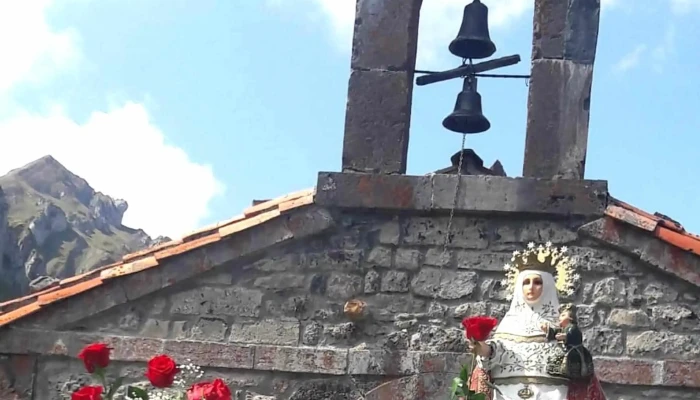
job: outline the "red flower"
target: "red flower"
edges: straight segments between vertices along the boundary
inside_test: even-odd
[[[486,340],[498,323],[497,319],[491,317],[481,316],[465,318],[462,322],[465,332],[466,337],[469,339],[480,342]]]
[[[71,400],[102,400],[103,387],[99,386],[85,386],[72,393]]]
[[[146,376],[154,387],[161,388],[165,388],[170,387],[173,383],[175,375],[177,374],[179,370],[173,359],[166,355],[160,355],[154,357],[148,362]]]
[[[205,382],[192,385],[187,391],[187,400],[231,400],[231,392],[224,382],[220,379],[216,379],[212,382]]]
[[[91,373],[95,372],[96,368],[105,368],[109,365],[110,359],[110,349],[106,344],[100,343],[96,343],[85,346],[78,355],[78,356],[83,362],[88,373]]]

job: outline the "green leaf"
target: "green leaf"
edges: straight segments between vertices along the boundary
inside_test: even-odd
[[[468,399],[469,400],[487,400],[486,394],[482,393],[478,393],[470,392]]]
[[[106,396],[107,399],[112,399],[114,395],[121,385],[122,385],[124,378],[119,376],[111,386],[109,391]]]
[[[451,398],[454,399],[458,397],[463,396],[465,395],[464,388],[464,382],[460,377],[456,377],[452,379],[451,392]]]
[[[471,374],[470,368],[467,364],[463,365],[461,370],[460,371],[460,377],[463,382],[468,382]]]
[[[127,395],[132,398],[134,399],[149,400],[149,397],[147,392],[143,389],[137,387],[129,386],[127,389]]]

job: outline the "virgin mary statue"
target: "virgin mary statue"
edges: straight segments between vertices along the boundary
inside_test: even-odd
[[[573,275],[565,247],[557,250],[549,242],[544,246],[536,246],[531,242],[525,251],[514,253],[511,263],[505,266],[506,274],[505,283],[512,295],[510,308],[495,330],[491,338],[483,342],[471,342],[470,347],[477,355],[477,365],[472,376],[472,390],[489,395],[492,400],[604,400],[605,396],[598,380],[594,374],[584,379],[572,379],[548,374],[548,363],[553,359],[563,359],[566,348],[555,340],[549,340],[545,332],[559,320],[559,303],[558,292],[571,293],[578,276]]]

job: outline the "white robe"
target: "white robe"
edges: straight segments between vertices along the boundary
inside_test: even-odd
[[[568,392],[568,381],[550,376],[546,371],[547,359],[553,354],[564,351],[554,341],[547,342],[540,326],[543,322],[551,323],[558,319],[559,303],[553,275],[539,271],[522,271],[517,278],[510,309],[498,325],[492,339],[487,341],[493,350],[489,358],[478,357],[479,366],[491,372],[491,376],[496,389],[494,393],[494,400],[523,400],[518,392],[526,388],[530,390],[532,395],[528,400],[565,400]],[[522,293],[523,278],[533,274],[541,275],[543,283],[543,291],[538,301],[528,304]]]

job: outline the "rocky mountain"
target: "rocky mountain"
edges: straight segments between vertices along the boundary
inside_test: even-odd
[[[51,156],[46,156],[0,177],[0,301],[19,296],[51,286],[59,280],[114,262],[124,255],[153,245],[168,238],[153,239],[142,230],[129,228],[122,224],[122,218],[128,207],[127,202],[95,191],[85,180],[72,173]]]

